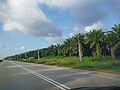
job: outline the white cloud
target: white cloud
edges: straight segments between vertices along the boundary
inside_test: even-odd
[[[98,22],[98,21],[108,17],[112,14],[114,13],[115,15],[118,14],[114,11],[117,11],[115,10],[120,11],[119,9],[120,7],[120,0],[39,0],[40,2],[41,3],[49,5],[49,7],[61,9],[66,10],[73,16],[76,17],[77,20],[82,24],[87,26],[88,25],[92,25],[94,23]]]
[[[85,31],[88,32],[94,29],[103,29],[104,30],[105,29],[105,25],[101,24],[103,23],[98,22],[90,26],[85,27]]]
[[[22,51],[26,49],[25,46],[21,46],[23,47],[20,47],[21,52]]]
[[[72,32],[69,34],[69,37],[71,37],[81,32],[81,30],[79,26],[77,25],[76,24],[73,28]]]
[[[81,24],[88,25],[93,23],[99,20],[100,19],[105,17],[106,16],[106,12],[102,9],[101,10],[101,5],[100,5],[103,0],[58,0],[60,1],[56,0],[38,0],[42,3],[45,3],[49,5],[50,7],[54,7],[69,11],[72,16],[73,14],[74,18],[75,16],[77,20],[80,21]]]
[[[24,46],[22,46],[18,48],[15,48],[15,51],[20,51],[18,52],[23,51],[27,48]]]
[[[5,31],[9,31],[18,30],[23,33],[26,34],[32,35],[35,36],[43,36],[43,37],[47,36],[54,37],[58,36],[62,36],[62,30],[58,29],[57,27],[53,26],[50,20],[43,12],[38,6],[38,0],[6,0],[4,1],[0,1],[0,22],[1,20],[4,25],[3,28]]]
[[[52,42],[60,42],[65,37],[62,37],[62,30],[61,30],[53,25],[51,21],[40,8],[38,5],[45,4],[49,6],[51,8],[55,8],[67,11],[68,12],[80,22],[78,23],[85,25],[83,26],[87,26],[84,31],[88,31],[93,28],[101,28],[100,24],[96,22],[99,22],[105,18],[109,17],[111,14],[115,14],[115,16],[120,12],[119,7],[120,9],[120,0],[0,0],[0,22],[1,20],[4,25],[3,28],[6,31],[11,31],[18,30],[23,33],[35,36],[41,36],[45,37],[51,41]],[[71,36],[83,31],[79,29],[80,28],[75,26],[73,29],[72,33],[70,34]],[[54,37],[56,38],[51,38]],[[66,28],[67,30],[67,27]]]
[[[51,44],[58,44],[63,43],[63,42],[65,39],[65,37],[46,37],[45,39]]]

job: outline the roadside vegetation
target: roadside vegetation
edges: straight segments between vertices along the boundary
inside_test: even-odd
[[[105,72],[116,72],[120,74],[120,59],[116,59],[114,60],[109,56],[103,57],[99,57],[101,58],[97,57],[96,58],[94,57],[83,57],[83,61],[81,62],[80,62],[78,57],[68,57],[59,56],[55,57],[48,57],[42,58],[38,61],[37,59],[29,60],[23,60],[24,62],[35,63],[40,64],[53,65],[67,67],[78,69],[91,70],[95,70]]]
[[[65,40],[63,44],[52,45],[47,48],[45,48],[39,49],[39,56],[38,54],[38,50],[31,51],[27,52],[21,54],[8,57],[7,57],[4,59],[11,60],[20,60],[33,63],[45,64],[54,65],[63,66],[80,69],[95,70],[100,70],[116,72],[120,72],[120,24],[115,24],[114,27],[112,27],[110,31],[104,32],[100,29],[99,30],[97,29],[92,30],[89,32],[85,34],[80,33],[72,37]],[[38,61],[37,59],[40,57],[40,58]]]

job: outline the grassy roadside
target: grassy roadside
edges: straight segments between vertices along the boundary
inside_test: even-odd
[[[84,57],[82,62],[80,62],[78,57],[44,57],[46,58],[42,58],[38,61],[39,60],[28,60],[25,62],[36,63],[41,64],[54,65],[68,67],[78,69],[93,70],[108,72],[115,72],[120,73],[120,60],[112,60],[112,58],[110,57],[97,58],[89,57]]]

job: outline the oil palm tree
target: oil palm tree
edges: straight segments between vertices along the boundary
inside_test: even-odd
[[[80,60],[81,61],[82,61],[83,51],[83,45],[85,40],[84,39],[84,35],[80,33],[78,34],[73,37],[74,41],[73,45],[75,46],[73,46],[74,50],[77,50],[76,53],[78,52]]]
[[[101,45],[103,41],[104,35],[104,34],[101,29],[95,29],[86,34],[87,41],[85,42],[90,44],[90,48],[92,49],[92,53],[94,57],[97,57],[95,56],[100,57],[102,53],[102,49]]]
[[[61,51],[61,46],[62,45],[58,44],[56,45],[55,46],[56,49],[57,53],[56,51],[58,57],[59,55],[60,57]]]
[[[70,39],[66,39],[64,42],[64,46],[63,49],[65,54],[68,56],[72,56],[72,48],[73,42],[73,38],[68,38]]]
[[[115,25],[117,24],[115,24],[113,28],[112,26],[112,31],[109,31],[108,34],[108,38],[110,42],[109,44],[111,47],[111,55],[114,60],[116,57],[115,53],[118,48],[120,48],[120,24]],[[119,52],[120,54],[120,51]]]

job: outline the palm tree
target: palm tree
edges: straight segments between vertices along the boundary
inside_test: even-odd
[[[47,48],[49,48],[48,51],[50,56],[56,56],[56,45],[53,45],[52,43],[52,45]]]
[[[97,57],[95,56],[100,57],[102,53],[102,49],[101,45],[103,41],[104,35],[104,34],[101,29],[95,29],[86,34],[87,41],[85,42],[90,44],[90,48],[92,49],[92,53],[94,57]]]
[[[85,40],[84,39],[84,35],[80,33],[78,34],[73,37],[74,39],[74,50],[78,50],[77,51],[79,54],[80,61],[82,61],[83,51],[83,44]]]
[[[112,26],[112,31],[109,31],[108,34],[108,38],[110,42],[109,45],[110,43],[111,49],[111,55],[114,60],[116,57],[115,52],[120,46],[120,24],[116,25],[116,23],[113,28]]]
[[[61,52],[60,48],[61,50],[61,46],[62,45],[59,44],[55,45],[55,47],[57,51],[57,56],[60,56]]]
[[[73,42],[73,38],[68,38],[70,39],[66,39],[64,42],[64,49],[63,47],[64,53],[68,56],[72,56],[72,48]]]

